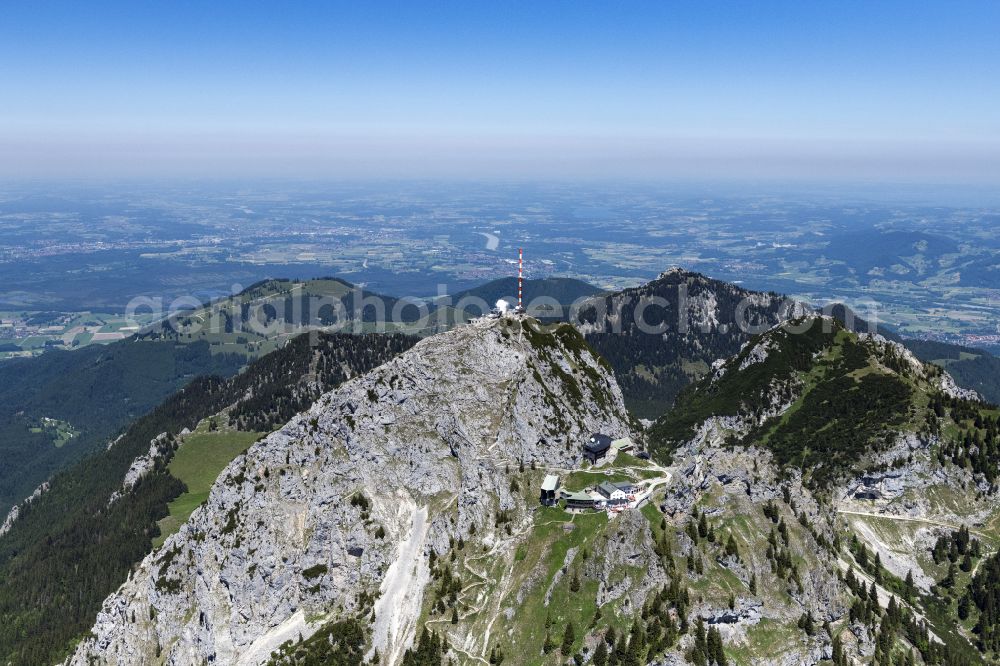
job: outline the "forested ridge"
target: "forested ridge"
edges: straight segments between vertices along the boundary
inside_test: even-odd
[[[51,350],[35,358],[13,359],[0,365],[0,480],[0,517],[58,469],[93,452],[128,423],[149,411],[168,396],[199,375],[231,376],[245,364],[246,357],[234,354],[212,354],[208,343],[178,345],[171,342],[141,342],[130,339],[104,346],[96,345],[73,351]],[[62,421],[76,433],[57,448],[49,431],[36,426],[45,418]]]
[[[952,458],[956,464],[968,465],[991,480],[995,475],[995,423],[978,415],[980,410],[967,401],[945,397],[928,381],[940,375],[940,368],[926,365],[927,378],[919,378],[897,347],[858,337],[835,319],[817,319],[807,330],[793,333],[781,327],[758,337],[720,369],[721,377],[707,378],[685,390],[678,399],[676,407],[655,422],[650,431],[650,447],[665,459],[680,445],[694,436],[696,427],[712,416],[751,416],[761,422],[740,440],[770,449],[779,464],[801,468],[812,486],[829,485],[872,453],[885,449],[898,431],[910,428],[926,435],[938,433],[946,405],[959,425],[968,420],[964,444],[947,439],[940,447],[940,459]],[[789,407],[782,414],[762,419],[768,409],[787,403]],[[763,359],[752,363],[751,354],[763,353]],[[926,393],[927,407],[915,395]]]
[[[243,431],[266,431],[289,420],[293,415],[307,408],[318,396],[352,377],[372,369],[415,344],[416,338],[400,335],[380,335],[316,334],[303,334],[294,339],[281,352],[265,356],[254,364],[252,376],[234,378],[234,384],[245,384],[245,391],[230,413],[230,420]]]
[[[306,326],[342,326],[355,321],[369,323],[390,321],[393,311],[397,312],[399,321],[410,323],[419,321],[421,313],[415,302],[369,291],[337,277],[325,277],[312,280],[270,279],[257,282],[237,294],[206,303],[199,310],[179,312],[143,332],[140,337],[144,339],[168,339],[183,341],[193,323],[210,331],[219,326],[218,332],[231,333],[238,331],[247,336],[263,339],[270,335],[260,328],[269,329],[276,321],[284,324],[283,332]]]
[[[104,598],[124,581],[132,566],[149,552],[158,530],[155,522],[167,514],[166,504],[184,491],[184,485],[168,473],[165,458],[121,500],[108,504],[111,493],[121,487],[123,476],[135,458],[147,452],[151,440],[164,431],[175,435],[185,428],[192,428],[202,419],[244,399],[262,408],[262,416],[253,420],[253,425],[265,431],[283,423],[290,410],[353,375],[366,372],[413,345],[416,339],[398,335],[307,334],[248,366],[246,371],[227,380],[216,377],[198,378],[131,426],[113,446],[83,460],[52,478],[49,490],[25,508],[9,533],[0,538],[0,659],[5,663],[30,665],[54,662],[66,654],[72,640],[89,629]]]
[[[820,351],[835,341],[834,329],[826,330],[820,325],[816,325],[803,332],[795,334],[779,329],[767,334],[773,342],[763,362],[749,364],[741,370],[729,369],[741,367],[752,351],[753,343],[726,364],[725,373],[720,379],[707,378],[686,388],[678,398],[676,406],[656,421],[649,432],[653,449],[666,458],[678,445],[692,438],[698,425],[712,416],[735,416],[742,413],[759,414],[769,407],[773,396],[766,389],[773,387],[780,392],[779,398],[791,397],[793,387],[789,382],[795,374],[809,371],[813,366],[813,358]]]
[[[745,331],[761,325],[766,329],[782,320],[785,300],[777,294],[754,293],[731,284],[710,279],[697,273],[672,271],[645,285],[602,297],[595,297],[594,305],[582,307],[579,317],[586,329],[586,341],[611,364],[631,410],[639,417],[656,418],[669,408],[677,394],[686,386],[707,372],[712,361],[733,356],[752,335]],[[737,313],[741,314],[746,326],[738,326]],[[650,327],[644,331],[639,325],[640,320]],[[745,301],[748,305],[742,309],[739,304]],[[662,299],[654,303],[648,299]]]

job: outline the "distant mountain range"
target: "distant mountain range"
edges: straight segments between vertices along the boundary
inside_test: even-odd
[[[0,383],[10,395],[0,402],[0,443],[8,463],[0,471],[0,514],[21,499],[54,472],[88,454],[198,374],[229,376],[252,359],[276,350],[307,329],[303,324],[313,318],[315,325],[346,324],[346,330],[372,331],[378,313],[373,305],[365,305],[358,319],[354,302],[356,297],[381,302],[389,313],[397,307],[402,320],[386,328],[391,331],[426,335],[481,313],[473,306],[461,318],[448,306],[439,313],[430,305],[431,323],[419,323],[415,307],[401,307],[399,299],[370,292],[334,277],[307,281],[267,280],[252,285],[238,295],[215,301],[202,308],[178,313],[169,320],[146,329],[134,340],[69,352],[51,351],[33,359],[20,359],[0,364]],[[525,281],[525,303],[544,297],[565,306],[594,298],[593,306],[581,308],[581,328],[588,342],[612,365],[630,410],[638,417],[654,419],[663,414],[683,388],[706,374],[714,360],[734,355],[750,338],[732,320],[736,304],[745,298],[751,304],[744,314],[752,323],[772,325],[781,319],[782,296],[751,291],[695,273],[674,270],[643,286],[607,294],[583,281],[561,277]],[[903,341],[920,358],[946,367],[960,385],[978,391],[988,400],[1000,404],[1000,359],[982,351],[938,343]],[[675,312],[683,288],[689,305],[683,333],[675,316],[649,323],[667,325],[664,332],[649,334],[640,331],[632,315],[641,298],[665,298],[668,313]],[[451,305],[475,297],[491,306],[501,298],[516,299],[516,278],[505,278],[453,295]],[[345,305],[339,320],[329,308],[311,312],[309,304],[317,299],[338,299]],[[619,334],[610,330],[615,312],[623,312],[625,325]],[[246,324],[250,316],[263,316],[266,324],[258,333]],[[539,308],[532,315],[566,317],[566,310]],[[721,317],[707,332],[701,330],[706,318]],[[903,340],[885,327],[878,331],[893,341]],[[659,316],[660,309],[651,307],[646,318]],[[843,320],[845,311],[837,307],[832,313]],[[49,427],[42,427],[42,418],[53,419]],[[867,330],[867,323],[857,319],[859,329]]]

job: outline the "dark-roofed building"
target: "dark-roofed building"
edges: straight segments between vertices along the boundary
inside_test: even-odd
[[[609,436],[599,433],[594,433],[584,445],[584,457],[593,464],[607,456],[610,449],[612,440]]]

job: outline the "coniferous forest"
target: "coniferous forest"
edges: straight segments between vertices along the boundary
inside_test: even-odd
[[[100,448],[110,436],[152,409],[170,395],[199,375],[232,376],[246,363],[246,357],[239,354],[212,354],[209,343],[202,341],[182,346],[169,341],[125,340],[108,346],[97,345],[73,351],[51,350],[35,358],[12,359],[0,365],[0,455],[5,463],[0,466],[0,515],[5,515],[10,506],[27,496],[53,473]],[[57,447],[48,428],[40,427],[45,419],[54,419],[65,423],[75,434]]]

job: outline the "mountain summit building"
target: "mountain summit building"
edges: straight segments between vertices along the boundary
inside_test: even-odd
[[[588,441],[584,446],[584,457],[593,464],[606,457],[610,449],[612,441],[609,436],[599,433],[593,433]]]

